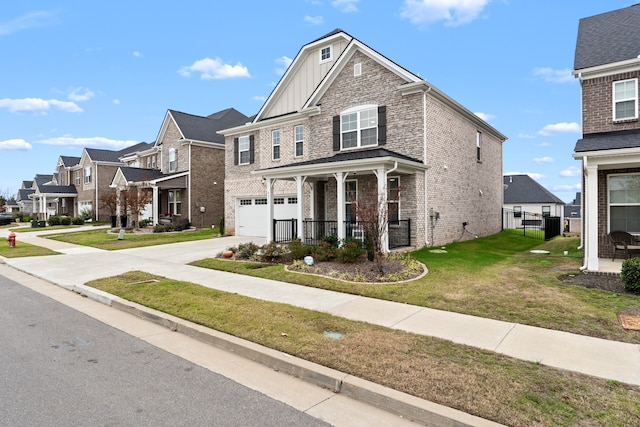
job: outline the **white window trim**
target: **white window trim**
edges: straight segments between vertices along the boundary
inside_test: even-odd
[[[340,150],[345,151],[359,149],[366,147],[373,147],[378,146],[378,130],[377,128],[379,124],[378,112],[378,105],[372,104],[365,105],[362,105],[345,110],[340,113]],[[376,114],[376,143],[362,146],[361,135],[363,128],[360,128],[360,115],[363,111],[375,110]],[[355,147],[344,147],[343,136],[345,132],[342,130],[343,116],[347,115],[357,113],[357,118],[356,139],[357,143]],[[372,129],[370,127],[363,129]]]
[[[613,121],[615,122],[638,119],[638,81],[637,77],[632,79],[629,79],[614,81],[612,85],[612,111]],[[631,98],[616,99],[615,94],[616,84],[627,83],[625,82],[633,82],[635,90],[635,97]],[[616,118],[616,103],[627,102],[629,101],[634,101],[635,106],[634,109],[634,117]]]
[[[178,166],[178,162],[177,151],[174,147],[169,150],[168,156],[169,166],[169,172],[172,172],[177,171]]]
[[[302,157],[304,154],[304,125],[297,125],[295,126],[294,127],[294,156],[297,157]],[[297,133],[296,129],[300,127],[301,129],[302,127],[302,139],[298,140],[297,137]],[[297,153],[297,148],[298,144],[302,144],[302,153],[300,154]]]
[[[250,164],[250,137],[247,135],[238,138],[238,164],[241,165],[246,165]],[[245,162],[242,161],[242,155],[243,151],[247,153],[247,158]],[[242,145],[245,140],[246,140],[246,149],[242,149]]]
[[[272,151],[272,160],[280,160],[281,156],[280,130],[272,130]],[[277,157],[275,156],[276,152],[276,147],[278,147],[278,155]]]
[[[181,190],[179,189],[168,190],[169,195],[168,196],[168,211],[173,215],[181,215]],[[180,207],[180,213],[178,213],[178,207]],[[171,194],[174,196],[172,201]]]
[[[84,168],[84,174],[83,172],[84,180],[84,184],[90,184],[92,180],[91,178],[92,174],[92,170],[91,166],[89,166]]]
[[[401,181],[401,176],[388,176],[387,179],[388,180],[387,185],[387,207],[391,203],[397,204],[397,215],[398,221],[401,221],[401,199],[400,195]],[[389,194],[389,183],[393,179],[397,179],[397,199],[392,200],[388,198]],[[387,211],[387,218],[389,214]],[[397,225],[395,224],[389,224],[392,225]],[[387,220],[389,222],[388,217]]]
[[[607,198],[607,213],[606,211],[608,232],[615,231],[611,229],[611,206],[640,206],[640,202],[636,203],[611,203],[611,186],[610,182],[612,177],[625,176],[640,176],[640,173],[623,173],[621,174],[611,174],[607,176],[607,190],[606,194]]]
[[[331,61],[333,57],[333,47],[332,45],[328,45],[321,48],[320,47],[319,54],[319,61],[321,64],[324,63]],[[325,49],[329,49],[329,54],[328,58],[323,58],[323,52]]]
[[[482,133],[483,132],[477,131],[476,136],[476,158],[477,162],[482,162]]]

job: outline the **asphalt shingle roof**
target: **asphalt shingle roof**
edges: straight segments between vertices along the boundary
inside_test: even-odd
[[[597,133],[585,134],[582,139],[578,140],[574,150],[576,153],[583,152],[607,150],[617,149],[634,148],[640,147],[640,129],[634,129],[630,130],[617,131]]]
[[[76,190],[75,186],[71,185],[67,186],[51,185],[45,185],[39,188],[40,193],[45,194],[66,194],[73,195],[77,194],[77,190]]]
[[[378,148],[374,149],[342,152],[330,157],[316,159],[265,169],[266,170],[272,170],[282,168],[331,163],[347,161],[371,159],[386,157],[390,157],[422,164],[420,160],[401,154],[382,148]]]
[[[560,199],[554,195],[533,179],[527,175],[508,175],[503,177],[503,182],[505,186],[504,193],[504,204],[527,203],[547,203],[566,204]]]
[[[60,156],[60,158],[62,162],[65,167],[70,167],[78,165],[80,161],[80,157],[70,156]]]
[[[169,110],[177,125],[186,139],[189,140],[209,142],[224,144],[224,136],[217,134],[218,131],[247,123],[250,119],[243,114],[232,108],[230,108],[212,114],[206,117],[189,114],[173,110]]]
[[[155,169],[151,169],[130,167],[120,167],[120,170],[123,174],[125,178],[128,182],[140,182],[154,180],[165,175],[159,170]]]
[[[28,200],[28,197],[29,195],[34,193],[36,191],[32,189],[19,189],[18,192],[18,200],[21,201],[25,200],[24,201]]]
[[[640,55],[640,3],[628,7],[580,19],[574,61],[574,70],[579,70],[596,66],[613,63],[636,58]]]
[[[142,142],[125,148],[118,151],[102,149],[88,148],[84,148],[92,161],[101,162],[105,162],[120,163],[120,158],[124,156],[148,149],[153,145],[145,142]]]

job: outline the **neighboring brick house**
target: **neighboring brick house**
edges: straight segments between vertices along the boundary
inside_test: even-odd
[[[338,29],[304,46],[251,123],[222,131],[226,138],[225,221],[227,231],[240,235],[264,237],[268,241],[287,239],[281,230],[275,229],[273,220],[288,220],[285,224],[304,240],[317,240],[328,233],[342,238],[360,236],[358,211],[367,206],[379,207],[389,223],[388,232],[383,238],[385,247],[439,245],[457,240],[492,234],[501,231],[502,187],[502,145],[506,137],[464,107],[424,80],[401,67],[343,31]]]
[[[507,175],[503,177],[504,189],[504,208],[512,211],[515,222],[515,227],[518,228],[523,225],[521,221],[526,217],[521,214],[526,213],[527,218],[536,216],[541,218],[549,216],[561,218],[560,223],[563,224],[564,210],[565,203],[541,185],[528,175],[524,174],[518,175]]]
[[[120,159],[131,153],[142,151],[149,148],[150,144],[142,142],[118,151],[102,149],[84,148],[78,163],[69,170],[70,185],[74,185],[77,192],[76,213],[80,215],[91,212],[95,220],[109,220],[111,213],[100,201],[101,197],[106,193],[111,191],[110,186],[118,168],[125,165]]]
[[[231,107],[205,117],[168,110],[162,123],[156,142],[146,150],[121,158],[130,167],[121,167],[110,185],[119,190],[134,187],[151,191],[153,201],[148,212],[144,217],[149,218],[156,224],[164,217],[169,217],[174,221],[181,219],[186,220],[197,226],[205,226],[218,225],[224,214],[224,188],[225,154],[224,137],[216,133],[222,129],[239,125],[247,122],[249,118]]]
[[[583,269],[590,271],[599,271],[599,258],[612,257],[612,248],[607,239],[607,234],[612,231],[621,230],[640,235],[640,126],[638,110],[638,94],[640,90],[640,4],[581,19],[579,24],[573,75],[580,79],[582,106],[582,137],[576,144],[573,157],[582,162],[583,180],[582,203],[584,262]]]
[[[19,200],[25,196],[31,201],[31,209],[25,211],[31,213],[34,219],[43,220],[48,220],[50,216],[59,214],[61,208],[62,200],[72,199],[76,196],[76,191],[74,185],[58,185],[56,178],[56,174],[51,175],[37,174],[32,181],[24,181],[23,186],[30,182],[32,186],[28,189],[21,189],[19,192]]]

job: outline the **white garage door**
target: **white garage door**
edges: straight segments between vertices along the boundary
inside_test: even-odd
[[[236,199],[236,235],[243,236],[255,236],[266,237],[268,230],[268,221],[267,198],[251,197]],[[297,218],[297,198],[295,195],[274,197],[274,219],[288,219]]]

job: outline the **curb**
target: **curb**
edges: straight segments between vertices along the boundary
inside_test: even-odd
[[[185,335],[204,343],[233,353],[278,371],[283,372],[304,381],[333,391],[407,419],[426,425],[441,427],[497,427],[502,425],[461,411],[415,397],[405,393],[317,364],[241,339],[135,303],[81,284],[68,289],[81,295],[119,310]]]

